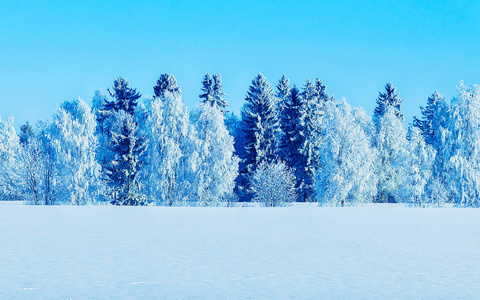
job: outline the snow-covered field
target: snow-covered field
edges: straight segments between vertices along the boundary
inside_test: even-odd
[[[0,211],[0,299],[121,299],[130,298],[199,299],[271,299],[390,298],[441,299],[478,298],[480,291],[480,209],[419,209],[384,205],[358,208],[323,208],[308,206],[281,208],[176,208],[155,207],[69,206],[47,207],[2,205]]]

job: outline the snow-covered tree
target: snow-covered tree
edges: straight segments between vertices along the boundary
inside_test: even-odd
[[[384,203],[401,201],[401,199],[395,199],[394,193],[403,182],[403,175],[400,167],[401,153],[402,148],[406,142],[406,132],[403,123],[399,117],[395,107],[388,106],[384,114],[375,119],[377,130],[375,144],[378,151],[378,158],[376,164],[376,174],[378,178],[376,202]]]
[[[195,129],[189,122],[189,115],[179,94],[173,94],[168,92],[162,97],[157,97],[147,104],[147,123],[149,146],[147,160],[149,163],[147,169],[145,181],[151,198],[160,203],[171,206],[184,204],[195,196],[194,182],[195,184],[195,172],[197,168],[198,160],[197,145]]]
[[[404,100],[400,98],[398,93],[396,93],[396,88],[391,83],[387,83],[385,87],[385,93],[379,92],[379,96],[377,99],[377,105],[374,111],[374,122],[377,128],[377,132],[379,129],[380,119],[386,114],[388,109],[392,110],[394,115],[403,122],[404,118],[401,108]]]
[[[451,200],[459,206],[470,207],[478,207],[480,202],[480,95],[480,85],[465,86],[462,81],[458,88],[457,96],[452,100],[451,111],[451,118],[448,128],[448,135],[446,144],[447,148],[445,157],[446,161],[444,176],[445,176],[445,184]]]
[[[139,129],[137,124],[131,115],[125,111],[121,110],[114,113],[112,117],[114,121],[110,130],[111,140],[109,147],[112,153],[114,153],[114,159],[106,165],[106,173],[108,177],[108,189],[107,194],[110,198],[113,205],[147,205],[147,196],[143,193],[139,177],[143,162],[141,158],[147,146],[146,139],[138,133]]]
[[[303,104],[302,97],[295,84],[289,91],[286,97],[282,98],[281,102],[280,121],[280,128],[281,133],[279,147],[279,156],[288,166],[294,170],[298,158],[301,154],[299,153],[300,149],[300,145],[303,139],[304,133],[302,132]]]
[[[316,189],[319,205],[329,205],[340,206],[371,202],[376,194],[376,179],[374,173],[374,164],[377,153],[372,147],[366,133],[357,119],[359,114],[365,114],[362,109],[357,112],[343,99],[339,104],[332,102],[326,104],[326,113],[322,121],[322,139],[319,151],[322,169],[317,170]]]
[[[21,131],[22,129],[21,138],[23,135],[23,143],[21,143],[22,148],[19,154],[20,158],[19,163],[20,174],[22,182],[22,190],[24,194],[24,199],[27,201],[37,205],[43,204],[42,187],[42,150],[40,142],[33,130],[33,128],[28,124],[22,125]]]
[[[95,135],[96,125],[95,115],[87,104],[82,99],[64,102],[57,111],[54,116],[50,127],[51,143],[55,153],[56,165],[60,168],[56,173],[56,180],[58,198],[64,203],[80,205],[79,204],[95,203],[100,197],[103,191],[102,181],[100,179],[100,166],[96,159],[96,152],[98,148],[98,140]]]
[[[228,103],[222,98],[227,95],[223,92],[223,88],[222,79],[220,74],[214,74],[213,77],[213,84],[212,88],[213,94],[213,99],[219,109],[220,109],[224,114],[228,105]]]
[[[296,189],[299,201],[304,202],[311,202],[315,201],[315,174],[320,167],[319,162],[319,147],[321,140],[321,126],[322,118],[325,113],[325,105],[334,99],[327,94],[326,87],[318,77],[315,83],[307,80],[303,88],[301,95],[301,104],[298,109],[299,110],[298,119],[294,121],[296,127],[291,138],[298,146],[295,154],[291,160],[294,162],[293,167],[296,178]]]
[[[253,201],[258,202],[267,207],[271,207],[284,206],[296,200],[294,177],[293,174],[286,164],[282,162],[274,162],[268,163],[267,161],[263,161],[253,173],[250,179],[253,196]]]
[[[138,103],[138,99],[142,96],[139,94],[135,88],[129,87],[128,81],[120,77],[115,80],[111,90],[108,89],[110,96],[114,99],[111,101],[106,101],[103,109],[111,112],[115,111],[125,111],[132,116]]]
[[[202,81],[202,94],[199,95],[202,103],[207,103],[212,106],[216,106],[218,108],[225,114],[225,109],[227,105],[226,101],[223,98],[224,94],[221,76],[218,74],[214,74],[212,78],[209,72],[204,77]]]
[[[120,205],[143,205],[147,203],[145,195],[141,192],[140,187],[139,175],[144,164],[143,155],[147,145],[147,141],[143,133],[138,126],[138,121],[142,116],[143,113],[138,105],[138,100],[141,96],[135,88],[131,88],[126,80],[122,78],[118,78],[114,81],[113,88],[109,92],[114,99],[106,102],[101,113],[104,119],[103,124],[103,141],[104,143],[101,156],[103,165],[103,173],[107,175],[108,196],[113,204]]]
[[[200,97],[202,103],[207,103],[211,105],[214,103],[213,96],[213,81],[210,73],[207,73],[204,77],[202,81],[202,89],[201,87],[202,92],[199,96],[199,99]]]
[[[400,153],[402,148],[406,142],[406,132],[403,123],[404,118],[401,109],[403,101],[396,92],[396,88],[389,82],[385,87],[385,93],[379,93],[373,119],[376,128],[374,143],[378,151],[379,156],[376,165],[376,173],[378,177],[377,193],[376,202],[396,202],[394,192],[398,188],[402,182],[402,177],[401,170],[399,166]]]
[[[28,143],[28,141],[32,139],[35,135],[34,130],[32,125],[27,121],[26,123],[20,126],[19,141],[22,146]]]
[[[245,98],[246,102],[243,107],[241,113],[242,118],[241,127],[244,133],[244,156],[242,157],[240,187],[241,197],[249,200],[248,192],[250,184],[248,178],[262,162],[271,163],[277,159],[277,142],[276,138],[278,135],[279,126],[273,91],[266,78],[260,72],[253,80]]]
[[[181,88],[178,86],[176,78],[172,75],[168,74],[162,74],[157,81],[157,82],[154,88],[154,96],[160,98],[165,97],[167,92],[171,93],[174,97],[180,97],[181,95]]]
[[[21,149],[19,136],[17,136],[14,126],[14,119],[12,117],[5,121],[0,118],[0,198],[7,200],[19,200],[22,196],[22,188],[18,165],[21,158],[20,153]]]
[[[396,191],[394,191],[397,201],[412,203],[419,206],[423,205],[428,199],[425,189],[427,183],[430,179],[433,160],[435,155],[433,148],[429,145],[427,145],[421,131],[416,127],[410,127],[409,132],[410,139],[405,144],[399,155],[399,167],[404,177],[403,181]]]
[[[427,105],[425,108],[420,106],[422,117],[421,119],[414,117],[413,125],[418,128],[421,132],[423,136],[426,143],[435,147],[437,140],[441,135],[440,133],[442,129],[446,128],[448,109],[445,99],[441,95],[437,90],[427,99]]]
[[[238,157],[234,156],[233,138],[229,133],[224,125],[222,112],[216,107],[202,102],[199,108],[195,125],[198,136],[198,143],[199,163],[196,173],[196,181],[195,188],[197,192],[198,202],[199,206],[216,206],[224,204],[228,199],[233,197],[234,181],[238,173]]]
[[[278,111],[279,116],[284,108],[283,105],[287,100],[287,97],[290,91],[291,87],[289,83],[289,80],[284,74],[280,79],[276,86],[276,95],[275,93],[276,100],[276,104]]]

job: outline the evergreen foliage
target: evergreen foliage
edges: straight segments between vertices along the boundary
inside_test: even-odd
[[[427,105],[425,108],[420,106],[422,117],[421,119],[414,117],[413,125],[418,128],[421,132],[423,136],[426,143],[432,146],[436,144],[436,140],[439,136],[438,131],[446,127],[445,119],[438,120],[439,115],[444,115],[444,113],[446,102],[445,100],[437,90],[427,99]],[[439,123],[441,124],[434,124]]]
[[[120,111],[124,111],[132,115],[138,103],[138,99],[142,96],[133,88],[129,87],[128,81],[120,77],[115,80],[113,85],[112,90],[108,89],[110,96],[115,99],[112,101],[105,100],[104,110],[112,112]]]
[[[379,92],[379,96],[377,99],[377,105],[374,111],[374,122],[377,127],[377,131],[380,130],[379,126],[380,120],[387,112],[388,109],[391,108],[395,116],[403,122],[404,118],[401,108],[404,100],[400,98],[398,93],[396,93],[396,88],[391,83],[387,83],[385,87],[385,93]]]
[[[163,98],[165,97],[167,92],[171,93],[173,95],[176,97],[180,97],[181,95],[181,88],[178,86],[176,78],[172,75],[168,74],[162,74],[157,81],[156,85],[154,87],[154,93],[155,97],[159,98]]]
[[[115,120],[111,129],[111,142],[109,147],[115,158],[106,166],[106,173],[108,177],[109,189],[107,193],[111,199],[111,203],[115,205],[144,205],[148,204],[146,196],[142,192],[139,176],[143,163],[140,158],[143,154],[147,146],[145,137],[139,136],[138,131],[138,126],[131,115],[124,111],[118,111],[112,116]]]
[[[241,112],[242,120],[241,126],[244,134],[244,155],[242,158],[241,173],[242,179],[240,185],[243,193],[248,193],[249,187],[249,181],[247,177],[254,172],[260,163],[264,162],[271,163],[277,159],[277,143],[276,138],[278,135],[279,126],[273,91],[270,85],[264,76],[260,73],[254,78],[245,98],[246,103],[244,105]],[[245,195],[248,201],[250,196]]]

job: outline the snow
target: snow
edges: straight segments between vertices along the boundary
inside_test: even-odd
[[[425,209],[387,205],[347,208],[300,206],[281,208],[170,208],[164,207],[58,206],[52,207],[42,206],[2,205],[0,211],[0,299],[124,299],[133,298],[198,299],[276,299],[299,298],[305,299],[398,298],[434,299],[443,298],[476,298],[480,290],[480,240],[477,235],[480,224],[480,210],[472,209],[433,208]]]

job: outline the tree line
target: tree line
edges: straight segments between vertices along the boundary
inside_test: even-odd
[[[37,205],[71,204],[158,205],[230,206],[240,202],[258,202],[266,206],[278,206],[294,202],[317,202],[321,205],[344,206],[365,203],[410,203],[416,205],[479,207],[480,185],[480,87],[476,85],[467,86],[460,81],[456,96],[448,102],[437,90],[428,98],[419,118],[415,117],[412,125],[405,126],[402,110],[403,100],[390,82],[379,94],[372,118],[363,109],[352,107],[345,99],[337,100],[328,93],[321,79],[308,80],[299,88],[284,75],[273,88],[262,74],[255,76],[247,92],[240,116],[228,111],[221,76],[206,74],[203,79],[198,107],[190,113],[183,104],[181,89],[173,75],[161,74],[153,88],[154,96],[145,98],[123,78],[116,78],[107,95],[96,91],[91,106],[81,99],[63,102],[50,120],[38,121],[34,126],[27,122],[16,132],[13,119],[0,120],[0,196],[6,200],[24,200]]]

